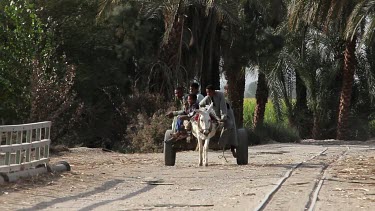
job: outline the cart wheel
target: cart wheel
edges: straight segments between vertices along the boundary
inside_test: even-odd
[[[236,150],[237,158],[237,164],[240,165],[247,165],[248,163],[248,138],[246,130],[243,128],[237,130],[238,144],[238,146]]]
[[[173,166],[175,165],[176,155],[176,151],[173,149],[172,144],[171,142],[167,142],[167,141],[170,137],[172,132],[172,130],[168,130],[165,132],[164,145],[164,155],[165,165],[168,166]]]

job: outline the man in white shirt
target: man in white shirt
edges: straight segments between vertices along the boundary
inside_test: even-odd
[[[207,96],[199,103],[200,107],[204,107],[207,105],[213,104],[213,108],[218,118],[219,117],[222,121],[226,121],[227,119],[227,113],[228,115],[227,109],[228,109],[225,97],[223,92],[219,91],[220,90],[215,90],[213,86],[212,85],[208,85],[206,88],[206,90]]]
[[[216,114],[220,121],[224,122],[224,127],[219,140],[219,144],[224,147],[226,145],[230,145],[233,156],[236,157],[236,152],[235,150],[238,145],[237,134],[234,115],[232,110],[230,106],[226,101],[224,93],[218,90],[215,90],[212,85],[207,85],[206,90],[207,96],[199,103],[200,107],[204,107],[207,105],[213,104],[213,108]],[[222,135],[228,132],[230,129],[232,132],[232,136]]]

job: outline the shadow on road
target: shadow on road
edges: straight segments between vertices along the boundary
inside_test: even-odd
[[[97,203],[81,209],[78,211],[89,211],[94,209],[100,206],[102,206],[106,204],[108,204],[115,201],[121,201],[127,199],[128,199],[142,193],[149,191],[157,186],[155,185],[148,185],[143,188],[139,190],[124,196],[116,199],[103,201]]]
[[[104,192],[114,187],[119,184],[124,182],[124,180],[120,180],[117,179],[109,181],[103,183],[103,185],[95,188],[94,190],[83,193],[81,193],[77,195],[64,197],[62,198],[57,198],[51,201],[46,202],[42,202],[30,208],[18,209],[21,211],[32,211],[42,209],[44,209],[53,205],[56,204],[68,201],[78,199],[76,198],[81,198],[97,194],[98,193]]]

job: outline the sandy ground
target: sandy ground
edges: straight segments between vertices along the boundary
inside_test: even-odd
[[[177,153],[176,165],[172,167],[164,166],[163,153],[147,154],[124,154],[105,152],[100,149],[76,148],[51,158],[51,163],[64,160],[70,163],[72,171],[59,174],[48,174],[0,186],[0,198],[1,210],[259,210],[306,210],[310,209],[321,210],[374,210],[375,198],[375,142],[345,142],[329,141],[319,142],[306,140],[301,144],[273,144],[249,147],[249,165],[238,166],[229,151],[225,152],[226,162],[220,151],[209,151],[209,167],[198,167],[198,152],[192,151]]]

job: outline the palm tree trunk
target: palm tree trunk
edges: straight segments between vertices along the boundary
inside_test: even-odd
[[[212,58],[212,62],[210,66],[212,74],[212,83],[214,87],[218,87],[220,90],[220,69],[221,49],[221,41],[220,43],[222,29],[221,25],[218,25],[214,28],[216,28],[216,31],[214,39],[212,42],[212,47],[210,47],[212,50],[211,54]]]
[[[202,19],[201,25],[201,29],[203,32],[200,39],[200,48],[199,48],[201,56],[200,60],[201,64],[200,68],[201,80],[201,87],[205,87],[208,85],[213,85],[216,89],[220,89],[220,72],[219,68],[220,56],[220,43],[221,33],[222,27],[218,23],[218,18],[211,9],[207,18]],[[205,89],[202,89],[202,93],[205,94]]]
[[[228,97],[232,107],[234,114],[237,128],[239,128],[243,126],[243,105],[244,101],[245,81],[245,72],[242,66],[238,65],[238,63],[234,64],[232,64],[228,67],[227,65],[227,71],[225,72],[226,76],[228,88]]]
[[[355,55],[356,41],[356,36],[351,41],[347,41],[345,50],[344,55],[343,81],[343,83],[340,98],[339,114],[338,119],[337,130],[337,134],[336,139],[340,140],[344,140],[347,138],[347,134],[349,125],[350,104],[352,91],[352,87],[354,80],[355,63],[356,61]]]
[[[307,105],[307,89],[299,75],[298,71],[296,74],[296,106],[297,111],[300,110],[304,110],[308,108]]]
[[[255,129],[263,125],[264,119],[265,110],[267,101],[268,101],[268,88],[265,74],[260,72],[259,71],[258,78],[256,94],[256,106],[254,111],[253,128]]]
[[[296,102],[293,111],[292,125],[298,129],[299,134],[301,138],[307,138],[310,134],[311,136],[311,123],[312,125],[311,116],[307,104],[307,89],[302,80],[298,72],[296,72]]]
[[[322,134],[321,130],[322,130],[321,126],[320,122],[321,123],[320,119],[317,115],[316,113],[313,118],[313,122],[312,137],[315,140],[320,140],[322,138]]]

